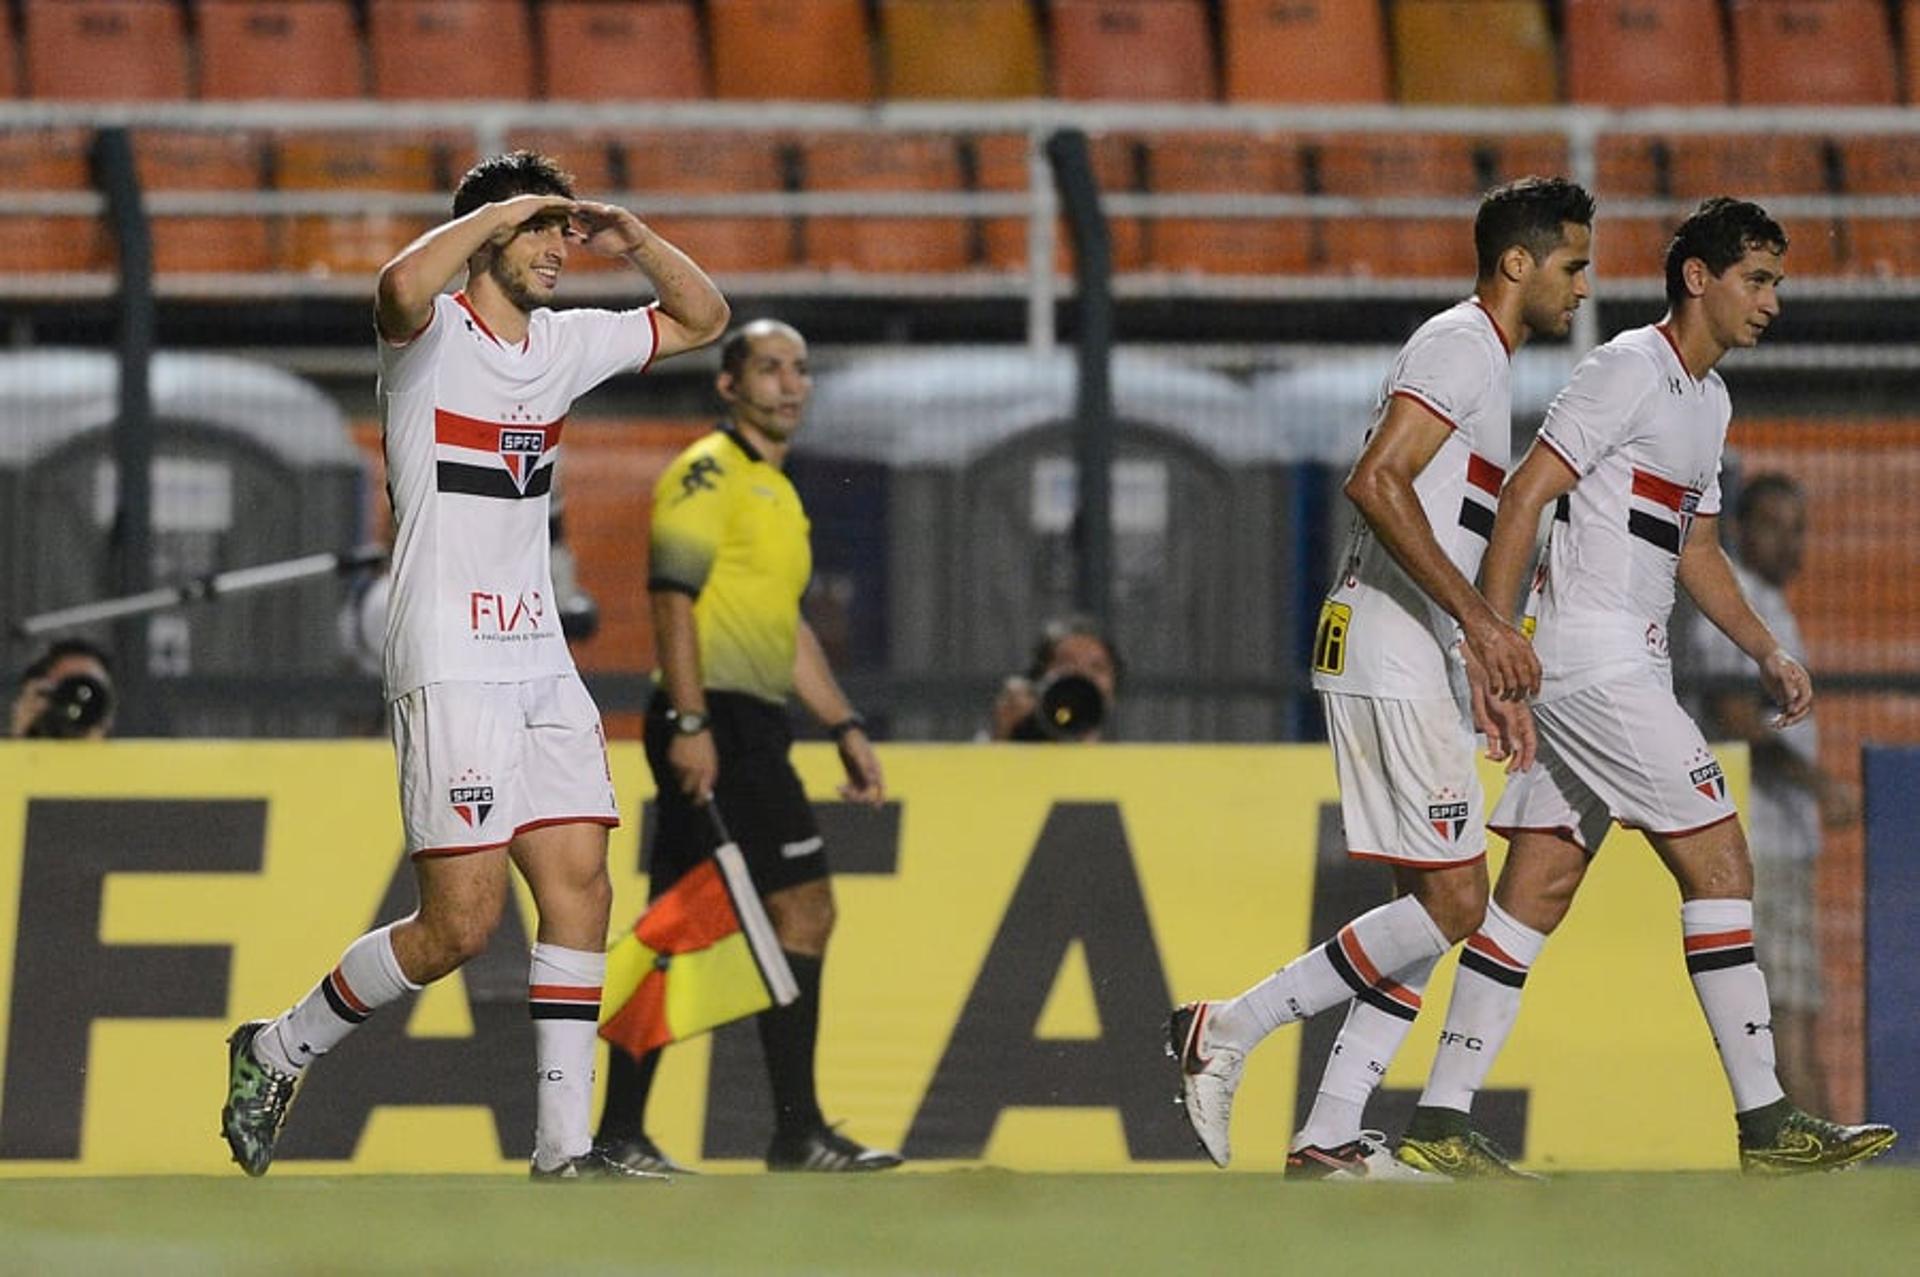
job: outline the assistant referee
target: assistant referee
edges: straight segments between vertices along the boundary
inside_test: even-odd
[[[871,1171],[901,1164],[896,1153],[868,1148],[828,1127],[818,1103],[814,1074],[823,956],[836,916],[825,849],[804,790],[787,757],[792,741],[785,704],[792,695],[833,735],[847,774],[842,798],[877,806],[884,798],[884,778],[861,719],[842,692],[815,635],[799,611],[812,570],[809,523],[783,465],[803,418],[812,387],[805,339],[786,323],[762,318],[727,337],[715,386],[728,411],[718,428],[679,454],[655,486],[648,588],[660,670],[659,688],[647,712],[644,746],[657,789],[657,829],[650,860],[650,892],[656,897],[715,850],[715,833],[701,806],[716,801],[744,856],[800,988],[798,1000],[757,1016],[775,1106],[776,1130],[765,1161],[770,1170]],[[680,1168],[644,1133],[644,1109],[660,1057],[657,1050],[637,1060],[615,1048],[597,1143],[609,1156],[639,1169],[674,1171]]]

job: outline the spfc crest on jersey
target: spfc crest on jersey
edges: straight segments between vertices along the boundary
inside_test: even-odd
[[[528,482],[546,448],[546,434],[539,429],[503,428],[499,432],[498,451],[518,490],[525,494]]]
[[[1707,751],[1699,750],[1689,762],[1689,780],[1695,789],[1708,799],[1718,801],[1725,798],[1727,790],[1726,781],[1720,764]]]
[[[1464,832],[1469,819],[1469,804],[1461,794],[1450,788],[1445,788],[1433,794],[1427,808],[1427,813],[1430,824],[1441,837],[1451,842],[1457,841]]]
[[[449,789],[449,802],[455,814],[470,828],[479,828],[487,819],[495,804],[494,789],[486,777],[470,769],[461,774]]]

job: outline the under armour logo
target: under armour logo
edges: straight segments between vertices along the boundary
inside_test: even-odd
[[[1761,1031],[1771,1033],[1771,1021],[1761,1023],[1747,1022],[1744,1026],[1747,1036],[1757,1036]]]

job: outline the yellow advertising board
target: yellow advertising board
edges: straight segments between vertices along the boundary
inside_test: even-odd
[[[1386,895],[1385,872],[1342,856],[1331,758],[1321,746],[887,746],[891,804],[878,813],[831,802],[838,764],[825,745],[795,751],[829,839],[840,915],[826,974],[819,1077],[824,1109],[861,1140],[901,1148],[918,1165],[1093,1170],[1204,1168],[1172,1099],[1177,1082],[1161,1036],[1169,1002],[1238,992]],[[375,742],[115,742],[0,745],[0,1174],[234,1173],[215,1127],[225,1082],[225,1036],[237,1020],[273,1014],[308,990],[355,935],[412,908],[389,749]],[[1734,1161],[1730,1098],[1683,968],[1675,888],[1640,837],[1617,830],[1602,850],[1574,912],[1533,970],[1518,1028],[1491,1076],[1479,1115],[1538,1169],[1726,1167]],[[386,1009],[315,1068],[294,1111],[273,1173],[521,1170],[532,1139],[531,1033],[524,1002],[531,903],[522,891],[488,954],[407,1005]],[[756,1166],[771,1123],[750,1026],[670,1048],[650,1108],[650,1132],[677,1157],[713,1171]],[[1339,1011],[1279,1033],[1252,1056],[1235,1115],[1236,1168],[1276,1169],[1340,1019]],[[611,837],[616,931],[645,904],[639,812],[651,786],[637,745],[622,744],[611,760],[628,822]],[[1390,1134],[1422,1084],[1447,1002],[1449,957],[1373,1110]],[[1744,796],[1746,757],[1730,749],[1722,760]]]

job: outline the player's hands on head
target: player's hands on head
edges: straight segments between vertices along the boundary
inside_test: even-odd
[[[641,246],[646,233],[645,225],[634,213],[618,206],[590,201],[574,201],[571,210],[571,232],[586,250],[604,256],[619,257]]]
[[[837,791],[843,800],[877,807],[885,801],[885,783],[880,763],[864,730],[854,727],[840,735],[837,743],[838,751],[848,779]]]
[[[544,215],[564,214],[570,217],[576,208],[576,201],[566,197],[547,194],[523,194],[500,201],[492,206],[502,214],[502,224],[489,238],[489,242],[497,246],[503,245]]]
[[[1804,719],[1812,710],[1814,696],[1810,675],[1803,665],[1783,648],[1777,648],[1760,663],[1761,681],[1767,693],[1781,709],[1768,723],[1772,728],[1784,728]]]
[[[690,735],[677,735],[668,746],[669,763],[678,780],[681,792],[699,805],[703,805],[711,799],[719,768],[719,762],[712,735],[709,731]]]
[[[1541,666],[1530,642],[1517,628],[1490,613],[1463,627],[1470,677],[1477,660],[1489,698],[1501,701],[1521,701],[1538,693],[1541,677]]]

